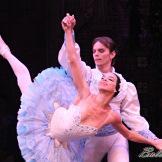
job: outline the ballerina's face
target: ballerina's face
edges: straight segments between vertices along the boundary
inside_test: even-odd
[[[107,73],[106,76],[104,74],[103,76],[99,82],[98,86],[99,90],[102,90],[103,92],[103,90],[108,92],[115,93],[116,91],[117,80],[117,76],[113,73],[109,72],[111,73]]]

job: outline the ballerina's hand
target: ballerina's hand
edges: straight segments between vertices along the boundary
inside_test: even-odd
[[[162,150],[162,139],[156,139],[158,140],[154,140],[153,143],[154,147],[159,150]]]

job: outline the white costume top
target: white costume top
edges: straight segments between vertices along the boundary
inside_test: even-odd
[[[96,134],[98,130],[94,127],[93,126],[85,125],[81,124],[81,114],[80,107],[79,107],[75,105],[71,104],[68,109],[66,109],[62,107],[57,108],[54,113],[51,120],[50,130],[49,135],[55,139],[55,138],[61,142],[65,142],[70,140],[73,139],[77,139],[81,137],[83,138],[84,137],[92,136]]]

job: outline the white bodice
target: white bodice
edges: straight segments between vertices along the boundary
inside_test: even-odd
[[[49,133],[52,138],[55,138],[59,140],[60,141],[67,141],[71,139],[75,139],[89,136],[93,136],[93,135],[97,134],[98,129],[92,126],[86,125],[81,124],[81,116],[80,107],[79,107],[75,105],[70,105],[69,109],[66,109],[62,107],[57,108],[54,113],[52,117],[51,122]]]

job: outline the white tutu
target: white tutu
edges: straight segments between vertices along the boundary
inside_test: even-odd
[[[59,147],[55,145],[54,139],[48,136],[48,128],[51,117],[55,110],[54,103],[55,102],[59,103],[60,106],[67,108],[73,100],[76,94],[76,90],[74,86],[71,78],[67,75],[63,69],[55,68],[48,68],[42,72],[35,78],[33,83],[29,88],[30,93],[22,94],[21,101],[21,107],[18,113],[18,123],[17,125],[18,141],[22,156],[28,162],[82,162],[82,153],[84,146],[85,139],[81,139],[73,141],[70,141],[68,150],[62,146]]]

